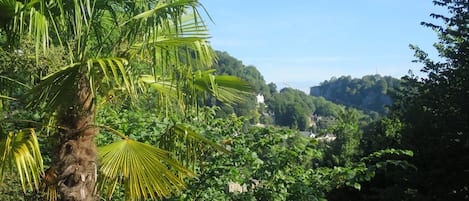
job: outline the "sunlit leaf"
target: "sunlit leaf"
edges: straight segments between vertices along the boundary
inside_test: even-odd
[[[131,96],[135,96],[136,92],[135,93],[135,88],[133,80],[129,70],[127,66],[128,62],[126,59],[120,58],[95,58],[93,59],[89,59],[87,63],[89,71],[90,71],[94,80],[100,80],[98,81],[104,84],[107,84],[109,88],[118,89],[123,89]],[[100,67],[98,68],[93,68],[95,65]],[[92,90],[95,91],[94,87]]]
[[[2,180],[7,170],[13,171],[14,167],[20,179],[23,191],[32,190],[39,190],[40,178],[43,173],[43,162],[36,134],[33,129],[26,129],[16,132],[9,132],[6,136],[2,136],[0,140],[0,176]]]
[[[164,197],[168,196],[172,193],[179,190],[185,186],[183,177],[194,176],[192,172],[173,159],[168,152],[144,143],[139,142],[129,139],[125,139],[100,148],[99,153],[101,160],[99,188],[103,192],[107,190],[107,197],[111,198],[114,192],[116,184],[120,183],[124,185],[126,200],[136,200],[149,198],[154,199],[158,197]]]
[[[209,92],[213,96],[223,102],[231,104],[243,101],[248,94],[252,94],[254,90],[248,82],[244,81],[239,78],[232,76],[225,76],[227,75],[219,76],[214,75],[209,71],[201,72],[199,71],[194,79],[194,87],[201,92]]]
[[[14,100],[18,100],[15,98],[3,95],[0,94],[0,99],[3,99],[1,98],[5,99]]]

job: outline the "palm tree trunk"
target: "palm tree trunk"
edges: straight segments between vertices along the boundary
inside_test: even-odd
[[[63,127],[60,133],[59,145],[56,152],[54,165],[57,175],[57,183],[60,199],[64,201],[93,201],[97,199],[94,192],[97,175],[97,154],[94,140],[97,130],[93,125],[94,116],[93,105],[93,98],[88,80],[83,72],[76,82],[76,88],[73,100],[67,108],[64,108],[59,111],[59,125]]]

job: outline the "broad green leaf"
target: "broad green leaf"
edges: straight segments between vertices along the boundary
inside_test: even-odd
[[[99,184],[99,189],[103,192],[107,189],[107,199],[111,198],[117,184],[120,183],[124,185],[126,200],[154,199],[168,196],[172,193],[180,190],[185,186],[183,178],[195,176],[196,175],[183,166],[178,162],[172,159],[170,153],[150,145],[129,139],[124,139],[100,148],[98,152],[101,159],[100,175]]]

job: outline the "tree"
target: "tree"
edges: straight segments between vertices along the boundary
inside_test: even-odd
[[[95,113],[101,104],[124,94],[136,101],[140,93],[148,91],[145,86],[150,86],[155,91],[157,98],[155,106],[160,108],[162,114],[173,112],[185,112],[204,93],[208,92],[224,101],[237,100],[237,92],[250,90],[249,85],[236,78],[229,76],[213,76],[210,71],[201,71],[212,64],[213,52],[207,42],[208,33],[198,9],[200,2],[193,0],[149,1],[125,2],[109,0],[101,1],[82,0],[72,1],[28,1],[0,0],[1,33],[10,52],[23,51],[17,47],[27,40],[31,40],[34,47],[34,58],[38,63],[41,56],[50,57],[52,48],[62,48],[65,66],[50,66],[44,75],[39,74],[40,81],[32,83],[32,89],[22,97],[12,97],[28,102],[28,107],[39,108],[51,114],[50,122],[56,122],[50,126],[58,131],[49,138],[57,140],[50,167],[43,175],[42,182],[50,192],[58,190],[60,200],[96,200],[97,196],[94,192],[96,181],[100,178],[101,190],[107,189],[107,197],[112,196],[116,182],[124,183],[127,199],[154,198],[158,196],[166,196],[184,186],[182,177],[192,175],[191,171],[179,164],[168,152],[133,140],[118,131],[108,127],[94,124]],[[4,156],[1,161],[3,178],[3,168],[13,164],[9,161],[22,160],[25,165],[16,164],[16,168],[22,179],[24,191],[28,182],[30,189],[39,189],[39,175],[43,172],[38,143],[34,130],[27,129],[2,135],[0,150]],[[94,140],[99,128],[109,130],[123,139],[100,149],[101,165],[98,178],[98,161]],[[11,97],[2,93],[2,98]],[[23,152],[14,152],[20,148]],[[178,177],[171,170],[177,171]]]
[[[357,110],[350,108],[340,111],[336,123],[336,125],[332,126],[331,131],[337,138],[331,142],[330,152],[329,150],[327,154],[330,155],[330,159],[333,165],[348,165],[360,156],[359,151],[360,142],[362,133],[359,127],[359,115]]]
[[[469,97],[469,56],[469,30],[468,26],[469,12],[469,5],[468,1],[450,0],[433,2],[438,6],[442,6],[448,9],[449,17],[438,14],[430,14],[436,19],[444,21],[444,25],[422,22],[423,25],[434,29],[439,37],[439,41],[434,44],[441,58],[437,60],[430,59],[427,53],[415,46],[410,47],[415,50],[416,61],[423,64],[422,72],[426,72],[428,76],[420,79],[412,75],[404,77],[405,88],[401,92],[392,114],[398,116],[403,125],[402,134],[403,147],[415,150],[415,164],[418,168],[418,172],[415,176],[414,184],[420,199],[427,200],[467,200],[469,192],[467,185],[469,174],[467,170],[469,146],[469,107],[468,103]]]

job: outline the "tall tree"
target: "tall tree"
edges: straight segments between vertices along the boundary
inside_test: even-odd
[[[348,109],[341,110],[338,115],[336,124],[330,128],[330,132],[336,136],[336,139],[330,143],[331,145],[330,150],[327,151],[326,155],[329,156],[331,165],[340,165],[344,166],[349,164],[355,160],[360,156],[359,151],[359,147],[362,134],[359,125],[359,115],[358,111],[352,108],[346,108]]]
[[[170,165],[181,177],[192,173],[172,159],[169,153],[133,140],[109,127],[94,124],[95,113],[98,106],[118,93],[123,93],[134,99],[140,92],[144,92],[142,86],[150,86],[156,90],[158,96],[155,106],[160,106],[163,113],[182,111],[188,109],[188,104],[195,103],[199,94],[207,91],[222,100],[227,101],[236,99],[238,90],[249,90],[249,86],[240,80],[230,76],[216,77],[208,71],[199,71],[212,64],[213,52],[207,41],[208,33],[198,9],[202,5],[196,0],[140,1],[86,0],[62,1],[58,0],[46,1],[32,1],[0,0],[1,33],[12,51],[22,51],[16,47],[27,39],[33,41],[36,62],[41,54],[46,57],[51,54],[50,50],[55,47],[62,48],[66,65],[49,72],[41,77],[41,81],[32,88],[27,97],[30,107],[41,107],[53,114],[58,132],[50,138],[58,138],[51,165],[42,180],[51,192],[56,188],[59,193],[58,199],[70,201],[81,200],[96,200],[95,186],[97,181],[98,161],[94,140],[99,128],[106,128],[124,139],[101,149],[101,167],[102,183],[109,184],[107,196],[111,196],[117,182],[124,182],[127,199],[155,198],[159,196],[165,196],[183,186],[183,179],[175,175],[166,165]],[[30,139],[23,136],[36,136],[31,132],[12,133],[6,138],[2,138],[0,149],[4,154],[2,161],[2,168],[8,164],[8,160],[20,160],[25,154],[39,158],[37,142],[34,137]],[[18,171],[26,176],[24,181],[34,183],[31,187],[38,187],[38,176],[41,172],[41,167],[17,166]],[[13,150],[24,145],[23,155],[15,155]],[[42,161],[26,161],[26,164],[40,163],[42,167]],[[168,104],[178,105],[177,109],[171,109]]]
[[[402,134],[402,140],[405,147],[415,151],[415,163],[418,168],[418,174],[416,175],[415,186],[423,200],[467,200],[469,192],[467,184],[469,173],[467,166],[469,162],[469,106],[468,102],[469,98],[469,26],[469,2],[465,0],[446,0],[444,1],[434,1],[435,5],[447,7],[449,17],[438,14],[430,14],[436,19],[444,21],[444,25],[422,22],[423,25],[432,28],[438,33],[439,41],[434,44],[441,58],[436,60],[430,59],[427,53],[415,46],[410,46],[414,49],[417,62],[424,64],[422,71],[428,74],[428,77],[420,79],[414,76],[406,76],[405,81],[405,87],[399,98],[394,111],[400,118],[404,126]]]

